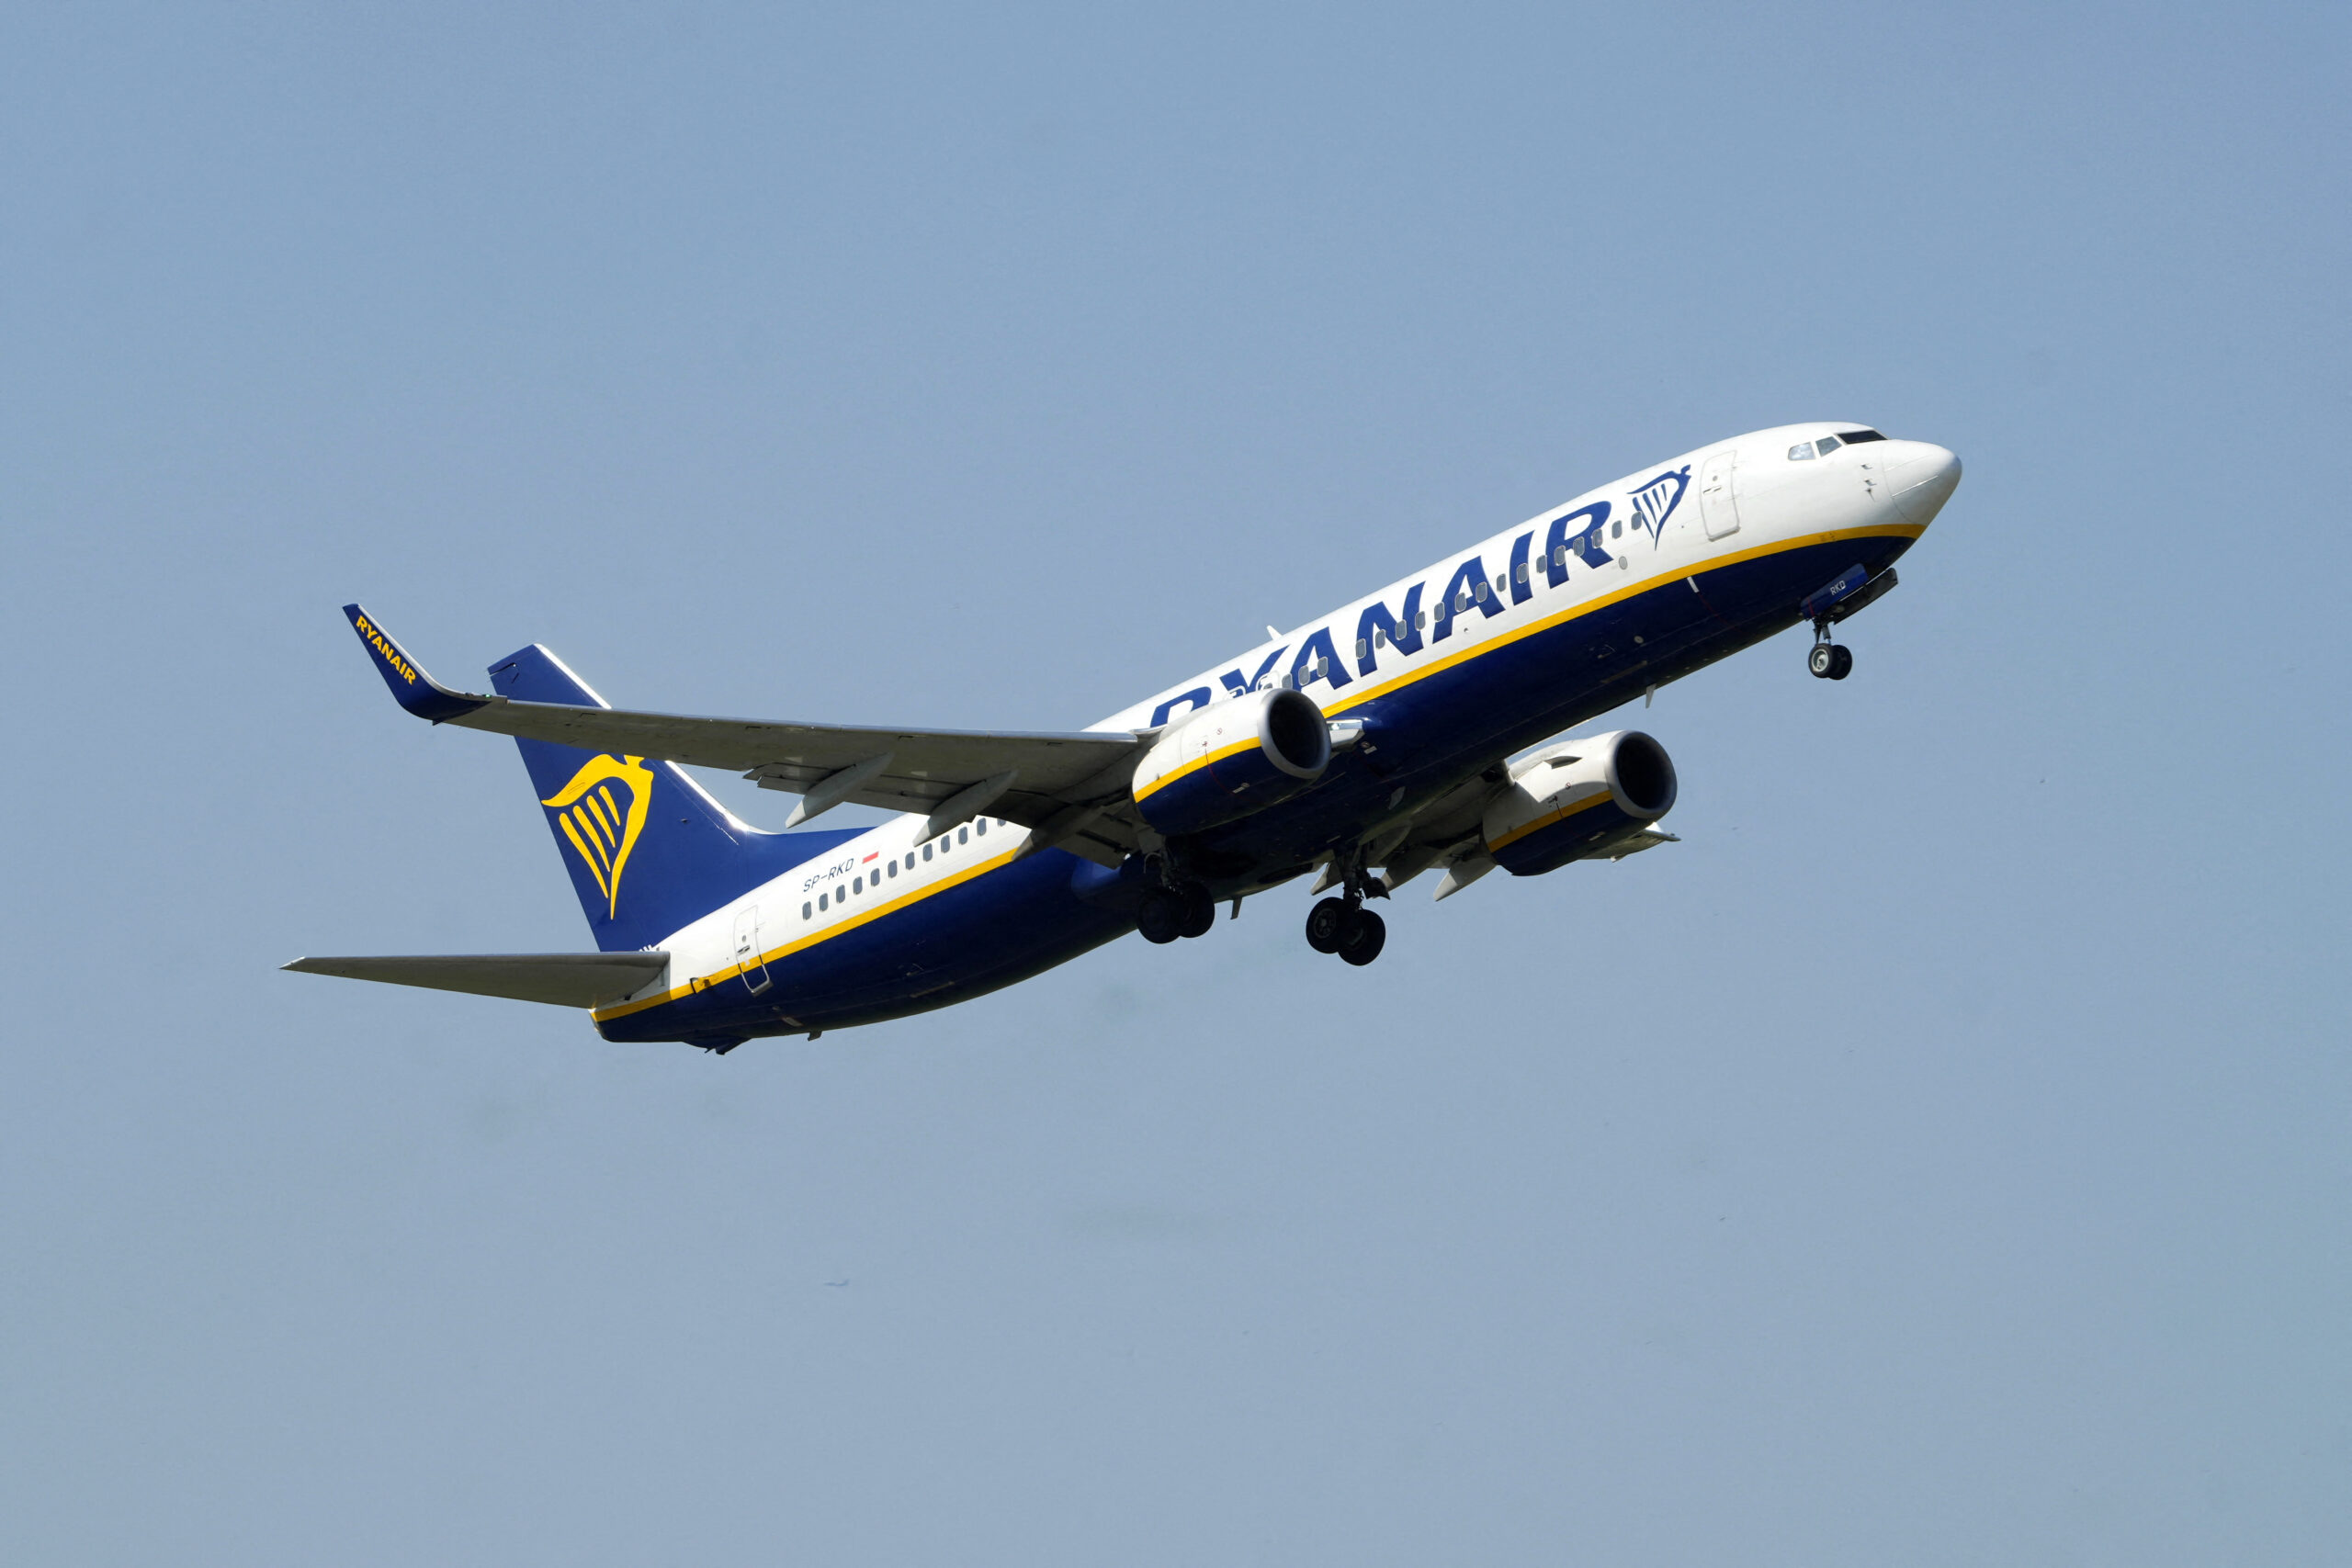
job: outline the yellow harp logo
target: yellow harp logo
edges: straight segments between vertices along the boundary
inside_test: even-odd
[[[650,814],[653,773],[636,755],[619,759],[602,754],[582,766],[559,793],[540,803],[556,812],[559,828],[583,860],[608,902],[608,915],[616,919],[622,874]]]

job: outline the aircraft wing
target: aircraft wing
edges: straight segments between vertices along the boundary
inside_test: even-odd
[[[291,971],[369,980],[585,1009],[618,1002],[661,975],[670,956],[662,951],[588,953],[304,957],[282,966]]]
[[[1149,742],[1133,732],[1026,733],[877,728],[682,716],[522,701],[452,690],[433,680],[359,605],[345,610],[396,699],[411,713],[434,721],[594,750],[736,771],[763,786],[804,795],[791,827],[842,801],[931,815],[933,833],[984,811],[1039,830],[1035,843],[1069,840],[1065,847],[1114,856],[1127,847],[1132,829],[1104,810],[1125,796],[1134,768]]]

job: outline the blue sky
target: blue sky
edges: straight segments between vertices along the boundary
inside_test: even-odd
[[[878,1562],[2323,1563],[2352,1551],[2352,1219],[2345,944],[2346,22],[2323,6],[1372,9],[251,7],[15,9],[0,20],[0,477],[12,690],[5,942],[22,971],[0,1084],[0,1513],[27,1562],[634,1563],[708,1556]],[[1620,473],[1745,428],[1849,417],[1955,447],[1968,476],[1890,598],[1850,624],[1854,679],[1808,681],[1793,634],[1667,690],[1641,720],[1677,758],[1679,846],[1395,908],[1381,963],[1355,972],[1304,950],[1304,894],[1267,895],[1203,942],[1118,945],[1012,991],[925,1019],[733,1053],[607,1045],[563,1011],[275,974],[297,953],[574,949],[587,939],[511,747],[398,715],[335,608],[359,597],[447,681],[536,639],[625,705],[843,722],[1069,728]],[[777,826],[786,800],[716,780],[739,811]]]

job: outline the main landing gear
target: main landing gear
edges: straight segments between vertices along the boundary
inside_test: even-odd
[[[1336,953],[1351,965],[1363,966],[1376,959],[1385,943],[1385,922],[1374,912],[1363,907],[1365,897],[1387,897],[1387,889],[1383,880],[1364,871],[1360,864],[1351,864],[1345,874],[1343,895],[1323,898],[1311,908],[1305,928],[1308,945],[1320,953]]]
[[[1144,896],[1137,911],[1137,928],[1146,940],[1157,944],[1204,935],[1215,923],[1216,903],[1208,889],[1200,883],[1188,881],[1151,887]]]

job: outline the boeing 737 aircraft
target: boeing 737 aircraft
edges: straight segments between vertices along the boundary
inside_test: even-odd
[[[1539,744],[1800,622],[1812,625],[1811,674],[1843,681],[1853,662],[1830,629],[1895,586],[1894,564],[1953,494],[1962,467],[1947,448],[1830,422],[1781,427],[1705,446],[1579,497],[1161,692],[1086,730],[1053,734],[912,730],[698,717],[612,709],[549,650],[534,644],[490,666],[487,695],[442,686],[356,604],[345,612],[401,706],[422,719],[514,736],[600,951],[593,953],[301,958],[290,969],[587,1008],[605,1040],[683,1042],[723,1053],[754,1036],[805,1035],[941,1009],[1040,973],[1134,930],[1156,944],[1209,933],[1217,907],[1312,874],[1307,944],[1355,965],[1372,963],[1386,938],[1371,901],[1434,869],[1441,900],[1498,868],[1523,877],[1676,841],[1657,826],[1676,801],[1677,773],[1660,743],[1635,729]],[[724,768],[800,798],[782,833],[756,830],[718,804],[678,764]],[[844,801],[905,813],[869,829],[791,831]]]

